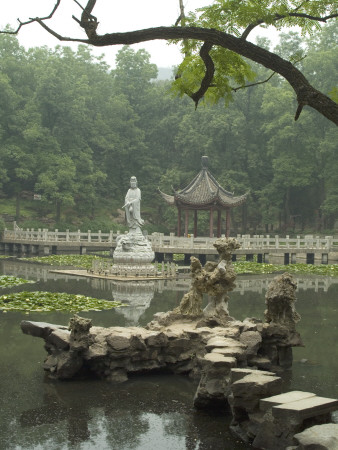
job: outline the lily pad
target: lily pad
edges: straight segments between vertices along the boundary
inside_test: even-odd
[[[93,260],[104,261],[108,261],[112,262],[112,260],[103,258],[93,255],[50,255],[48,256],[38,257],[20,258],[20,260],[28,261],[45,264],[56,266],[71,266],[88,269],[92,267]]]
[[[98,299],[82,295],[78,295],[65,293],[60,293],[37,291],[33,292],[24,291],[16,293],[12,293],[0,296],[0,310],[7,311],[41,312],[62,311],[76,312],[94,310],[106,310],[121,306],[123,306],[121,302]]]
[[[34,281],[28,280],[21,278],[20,278],[13,276],[4,275],[0,276],[0,286],[1,288],[5,288],[9,287],[16,286],[27,283],[34,283]]]
[[[301,264],[296,264],[282,265],[262,263],[250,262],[234,262],[233,264],[235,272],[238,274],[252,273],[253,274],[266,274],[278,272],[286,272],[298,274],[308,274],[328,276],[338,276],[338,265],[323,265]]]

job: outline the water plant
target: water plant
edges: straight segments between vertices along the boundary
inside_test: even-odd
[[[11,287],[16,286],[27,283],[33,283],[36,281],[27,280],[22,278],[14,277],[16,276],[1,275],[0,278],[0,287],[3,288]]]
[[[237,274],[266,274],[278,272],[285,272],[301,274],[308,274],[328,276],[338,276],[338,265],[328,265],[296,264],[283,265],[263,263],[249,262],[234,262],[233,265],[235,270]]]
[[[103,300],[85,296],[65,293],[36,291],[34,292],[23,291],[16,293],[11,293],[0,296],[0,308],[3,312],[12,311],[22,311],[27,313],[32,312],[42,312],[59,311],[76,312],[94,310],[98,311],[111,309],[117,307],[122,306],[121,302],[107,300]]]
[[[98,256],[92,255],[48,255],[50,256],[36,257],[28,257],[20,258],[20,260],[33,262],[51,265],[56,266],[70,266],[87,269],[91,268],[94,260],[104,261],[108,261],[112,262],[112,260],[107,258],[102,258]]]

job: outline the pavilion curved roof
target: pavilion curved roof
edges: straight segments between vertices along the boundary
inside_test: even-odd
[[[226,207],[226,208],[238,206],[246,201],[248,193],[238,197],[235,197],[233,193],[227,191],[223,188],[209,171],[207,168],[207,157],[203,156],[202,159],[202,169],[190,183],[186,187],[179,191],[174,191],[174,195],[169,195],[159,191],[163,199],[170,205],[178,205],[199,208],[197,207],[204,208],[208,206],[213,206]]]

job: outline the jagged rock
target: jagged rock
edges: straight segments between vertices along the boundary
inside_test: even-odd
[[[231,406],[235,412],[238,408],[247,412],[254,412],[259,410],[259,402],[261,398],[272,396],[280,393],[282,388],[282,378],[270,374],[268,375],[260,371],[254,371],[250,372],[242,378],[231,383],[231,393],[232,391]],[[236,411],[233,416],[236,417]]]
[[[91,319],[83,318],[75,314],[70,320],[69,326],[70,332],[70,347],[72,351],[83,352],[81,351],[87,350],[90,344],[89,335],[89,331],[92,325]]]
[[[248,359],[248,365],[257,367],[257,369],[262,370],[269,370],[272,368],[272,364],[270,360],[268,358],[255,355]]]
[[[267,307],[265,314],[265,319],[268,323],[272,322],[285,325],[290,329],[294,329],[296,324],[300,319],[300,315],[296,312],[294,304],[296,300],[295,293],[297,286],[290,274],[286,273],[276,277],[270,283],[265,296]]]
[[[151,332],[145,340],[146,345],[152,347],[163,347],[167,345],[168,343],[168,337],[162,332]]]
[[[293,447],[297,450],[338,450],[338,424],[330,423],[328,424],[316,425],[305,430],[299,433],[294,436],[294,442],[299,445]]]
[[[63,379],[69,379],[73,377],[79,372],[83,365],[83,359],[78,352],[74,351],[70,351],[66,353],[65,352],[60,354],[57,359],[57,365],[56,370],[58,378]]]
[[[57,348],[61,350],[66,350],[69,348],[70,342],[70,331],[68,330],[58,328],[51,332],[48,337],[48,342],[55,346]]]
[[[257,331],[244,331],[240,336],[240,342],[244,344],[246,347],[246,352],[248,356],[256,355],[262,341],[262,337],[260,333]]]
[[[43,322],[25,321],[25,320],[21,322],[21,328],[24,333],[35,337],[39,337],[45,339],[54,331],[59,330],[68,330],[68,328],[64,326],[58,325]]]
[[[209,303],[203,311],[204,316],[213,320],[220,320],[224,322],[228,316],[228,292],[232,291],[235,287],[236,274],[232,266],[231,259],[231,255],[234,249],[241,247],[236,240],[231,238],[223,238],[215,241],[214,246],[219,254],[219,263],[207,262],[204,267],[196,257],[192,256],[190,264],[192,281],[189,292],[184,295],[179,305],[174,311],[174,313],[186,315],[198,315],[202,313],[201,305],[202,307],[203,294],[208,294],[209,299]]]
[[[237,347],[246,349],[246,345],[239,341],[231,338],[216,336],[217,337],[213,337],[208,340],[205,347],[207,351],[211,351],[215,348],[223,348],[225,347],[230,348],[232,347],[239,348]]]
[[[85,355],[85,359],[88,360],[93,360],[97,358],[102,358],[108,355],[108,347],[106,342],[97,343],[97,342],[89,346],[88,350]]]
[[[221,354],[224,356],[232,356],[236,358],[239,361],[246,359],[245,350],[244,348],[238,346],[234,347],[233,346],[229,347],[218,347],[211,349],[211,353]]]

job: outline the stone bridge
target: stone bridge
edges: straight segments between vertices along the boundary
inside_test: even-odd
[[[311,235],[299,236],[295,238],[265,235],[237,235],[236,238],[242,247],[234,252],[234,259],[241,256],[250,261],[256,256],[258,262],[264,262],[284,264],[295,263],[324,264],[333,264],[338,262],[338,239],[331,236],[320,237]],[[112,252],[116,245],[116,237],[121,233],[111,231],[107,233],[98,232],[94,233],[90,231],[84,232],[79,231],[75,232],[43,229],[36,230],[32,229],[23,230],[17,227],[13,230],[5,230],[0,245],[0,251],[5,253],[42,254],[74,253],[83,254],[87,252],[104,251],[104,250]],[[217,252],[213,245],[216,238],[187,236],[188,237],[177,237],[173,233],[168,236],[161,233],[154,233],[148,236],[156,256],[157,261],[172,260],[174,254],[184,254],[188,264],[191,255],[197,255],[202,263],[206,260],[217,256]]]

